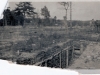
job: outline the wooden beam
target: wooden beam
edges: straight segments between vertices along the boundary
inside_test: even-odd
[[[47,68],[47,61],[45,61],[45,65]]]
[[[70,26],[72,29],[72,2],[70,2]]]
[[[61,51],[59,52],[56,53],[52,56],[51,56],[48,58],[44,60],[43,60],[40,62],[35,63],[35,65],[41,64],[42,63],[46,61],[47,60],[51,59],[55,56],[61,53]],[[63,51],[65,51],[65,49],[67,50],[71,47],[68,47],[62,50]]]
[[[60,54],[59,53],[60,61],[60,68],[62,68],[62,61],[61,63],[62,59],[61,54],[62,56],[62,50]]]
[[[83,49],[83,44],[81,42],[80,48],[80,52],[82,55]]]
[[[69,56],[69,52],[70,51],[66,50],[66,68],[68,68],[69,61],[68,60]]]
[[[71,59],[73,62],[74,52],[74,43],[73,45],[72,48],[73,46],[72,53],[72,59]]]

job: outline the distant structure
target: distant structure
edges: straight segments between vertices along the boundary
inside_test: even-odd
[[[91,30],[94,30],[95,23],[93,18],[90,22]]]

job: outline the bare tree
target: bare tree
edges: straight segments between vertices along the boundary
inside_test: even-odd
[[[41,15],[44,16],[45,20],[46,19],[50,17],[50,12],[46,6],[43,6],[45,7],[41,9]]]
[[[67,19],[67,13],[69,5],[69,2],[59,2],[60,5],[61,3],[62,7],[63,5],[66,12],[66,21]]]
[[[63,6],[66,12],[66,15],[64,17],[64,23],[66,30],[66,34],[68,34],[68,30],[67,17],[67,13],[69,5],[70,5],[69,2],[59,2],[59,4]]]
[[[45,22],[44,23],[46,26],[46,24],[50,24],[50,12],[46,6],[45,5],[42,9],[41,7],[41,15],[44,16],[45,21],[44,19]]]

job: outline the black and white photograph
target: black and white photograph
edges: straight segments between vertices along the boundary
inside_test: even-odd
[[[43,67],[55,68],[66,69],[100,69],[100,2],[95,1],[93,2],[81,2],[68,1],[64,2],[9,2],[9,4],[5,9],[3,12],[2,16],[0,19],[0,59],[11,61],[14,63],[22,65],[33,65]]]

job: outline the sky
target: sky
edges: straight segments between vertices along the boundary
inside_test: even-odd
[[[72,20],[85,20],[83,21],[88,20],[92,20],[92,19],[96,20],[100,20],[100,2],[72,2]],[[39,13],[41,12],[41,8],[45,7],[43,6],[47,6],[47,7],[50,12],[51,17],[54,18],[52,17],[57,16],[58,19],[63,19],[63,15],[64,17],[66,13],[65,14],[65,10],[64,10],[62,5],[61,5],[57,2],[33,2],[32,5],[36,8],[35,11]],[[15,2],[11,2],[12,3],[9,3],[10,8],[11,6],[11,10],[15,8],[16,7],[16,3]],[[68,9],[68,19],[70,19],[70,12]]]

